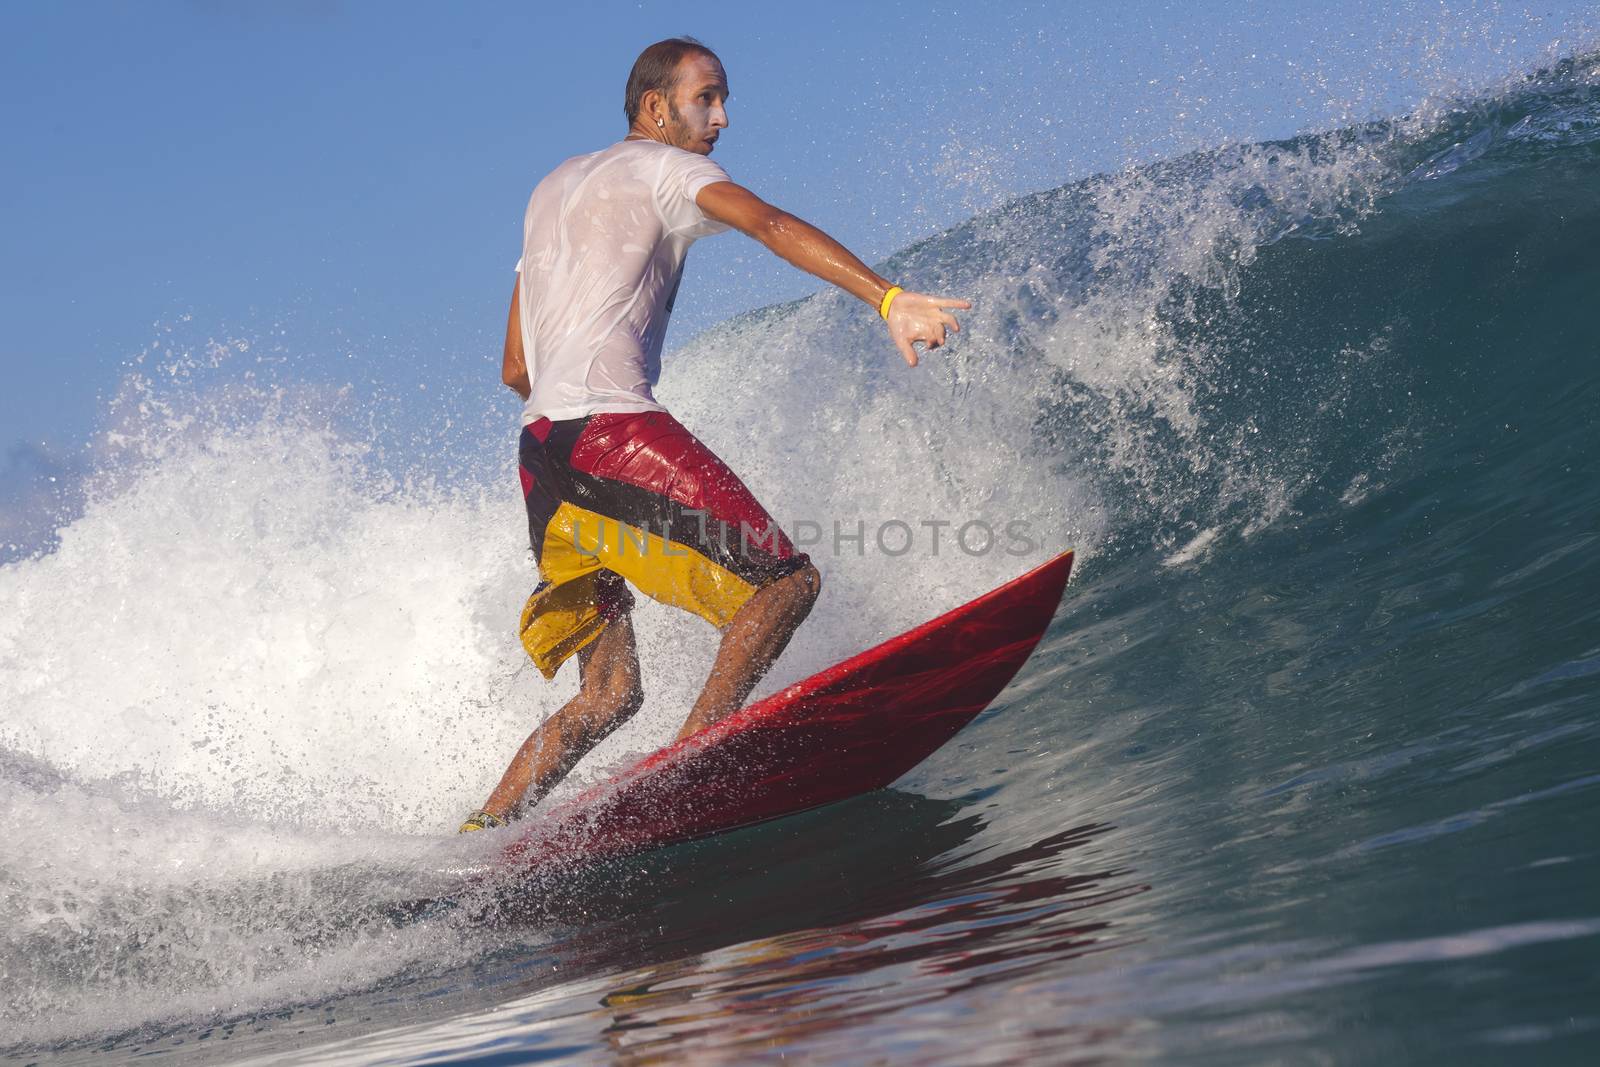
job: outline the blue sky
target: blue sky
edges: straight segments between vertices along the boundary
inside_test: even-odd
[[[28,477],[28,449],[72,450],[88,437],[131,357],[209,338],[243,339],[291,380],[407,388],[445,379],[512,413],[516,404],[496,385],[495,366],[525,201],[534,182],[560,160],[620,138],[622,85],[637,50],[659,37],[692,32],[722,53],[730,75],[732,126],[715,155],[738,181],[834,233],[870,261],[1020,192],[1054,186],[1101,169],[1228,139],[1255,139],[1392,111],[1436,85],[1514,70],[1578,24],[1592,4],[1170,3],[740,3],[424,4],[191,0],[186,3],[6,4],[0,14],[0,109],[7,143],[0,184],[10,211],[0,261],[6,388],[0,401],[0,441],[12,479]],[[816,285],[734,234],[696,246],[668,347],[742,310],[810,293]]]

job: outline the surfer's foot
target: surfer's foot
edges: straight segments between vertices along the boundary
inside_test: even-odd
[[[458,833],[464,833],[499,828],[507,825],[505,820],[485,810],[479,810],[472,813],[460,827]]]

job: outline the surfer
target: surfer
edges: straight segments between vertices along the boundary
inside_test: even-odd
[[[590,749],[635,713],[643,702],[628,586],[710,621],[723,635],[710,675],[678,736],[687,737],[737,709],[784,649],[820,592],[820,574],[733,472],[653,398],[660,353],[688,247],[698,238],[737,228],[789,262],[863,300],[884,318],[890,338],[910,367],[918,363],[917,342],[938,349],[959,325],[948,309],[968,309],[969,302],[908,291],[878,275],[827,233],[761,200],[708,158],[727,125],[728,81],[718,56],[693,38],[673,38],[646,47],[632,67],[624,93],[628,135],[608,148],[564,161],[535,187],[525,214],[523,248],[507,326],[501,379],[525,401],[518,468],[541,582],[523,608],[519,628],[524,649],[548,680],[571,655],[579,660],[580,692],[528,736],[486,803],[461,826],[463,832],[500,826],[535,805]]]

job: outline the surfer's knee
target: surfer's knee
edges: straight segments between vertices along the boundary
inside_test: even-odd
[[[822,582],[820,571],[808,561],[804,566],[788,577],[794,609],[803,614],[808,613],[820,594]]]

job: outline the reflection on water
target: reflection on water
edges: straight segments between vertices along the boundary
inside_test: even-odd
[[[743,1050],[768,1050],[861,1022],[864,1018],[926,1005],[995,980],[1018,981],[1031,972],[1083,954],[1110,950],[1127,941],[1094,908],[1144,891],[1121,871],[1075,871],[1064,855],[1107,829],[1088,824],[962,868],[906,868],[897,910],[826,923],[633,969],[600,1002],[614,1017],[602,1033],[612,1049],[629,1054],[623,1062],[649,1062],[682,1055],[707,1057],[714,1049],[697,1047],[696,1037],[706,1035],[717,1054],[735,1060]]]

